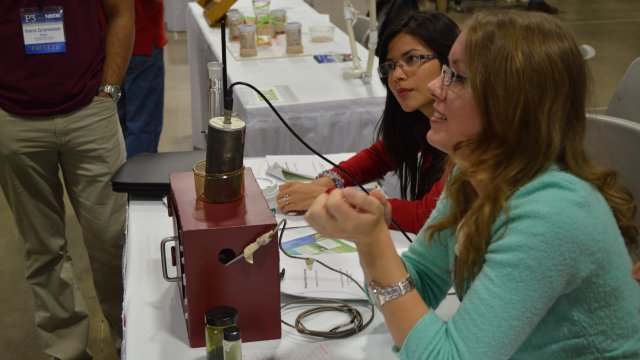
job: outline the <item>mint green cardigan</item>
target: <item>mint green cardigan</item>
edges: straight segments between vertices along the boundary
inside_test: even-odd
[[[517,191],[508,202],[509,218],[507,225],[505,216],[499,216],[492,228],[492,238],[482,270],[470,286],[457,312],[445,323],[431,310],[411,330],[398,354],[403,359],[477,359],[481,360],[516,359],[548,360],[559,359],[640,359],[640,287],[629,274],[632,265],[613,215],[601,194],[589,184],[568,173],[554,167]],[[425,239],[424,227],[407,252],[402,257],[423,298],[432,309],[438,306],[453,283],[453,274],[455,235],[450,231],[442,237],[443,241],[429,245]],[[443,215],[449,206],[446,191],[426,225]],[[501,231],[503,236],[495,237]]]

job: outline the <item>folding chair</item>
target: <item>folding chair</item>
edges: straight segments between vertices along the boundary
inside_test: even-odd
[[[631,64],[622,78],[605,112],[606,115],[617,117],[640,123],[640,58],[636,58]]]
[[[611,116],[595,114],[587,114],[587,124],[584,145],[591,158],[597,163],[602,166],[614,169],[618,172],[620,183],[629,189],[634,197],[636,205],[640,207],[640,124],[627,120]],[[640,226],[640,211],[636,214],[635,221],[636,225]]]

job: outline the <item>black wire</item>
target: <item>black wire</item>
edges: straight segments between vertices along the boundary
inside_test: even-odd
[[[237,85],[243,85],[248,87],[255,91],[267,104],[282,123],[298,141],[313,153],[328,163],[342,172],[355,184],[364,192],[369,195],[369,193],[360,182],[357,181],[351,174],[341,167],[333,162],[310,146],[293,130],[263,93],[251,84],[243,82],[235,82],[228,88],[231,89]],[[391,222],[405,237],[410,243],[413,243],[411,239],[402,227],[392,218]]]
[[[354,307],[343,301],[334,299],[324,298],[304,298],[286,303],[281,306],[281,312],[295,305],[301,305],[307,303],[334,303],[338,306],[320,306],[307,309],[296,316],[295,325],[288,323],[281,317],[281,323],[295,329],[300,333],[305,335],[332,339],[345,338],[358,333],[367,328],[373,320],[375,313],[373,304],[367,303],[371,315],[365,323],[362,313]],[[334,311],[344,313],[350,316],[350,320],[335,327],[327,331],[312,330],[307,328],[304,324],[302,320],[308,316],[329,311]],[[276,229],[282,225],[278,239],[278,246],[281,252],[287,257],[300,260],[316,262],[328,269],[344,276],[348,278],[360,288],[366,295],[367,293],[362,285],[350,275],[342,271],[336,269],[316,259],[307,258],[290,255],[283,249],[282,244],[283,235],[286,228],[287,219],[282,219],[278,224]]]

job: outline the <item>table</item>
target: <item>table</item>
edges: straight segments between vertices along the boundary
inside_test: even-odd
[[[374,138],[374,130],[383,110],[386,90],[374,71],[374,77],[369,85],[358,79],[343,80],[343,71],[352,68],[352,62],[318,64],[310,54],[351,53],[347,35],[336,27],[333,43],[311,43],[308,26],[317,23],[329,23],[328,16],[319,14],[303,0],[272,0],[271,9],[285,8],[290,21],[298,21],[303,24],[302,41],[308,56],[286,57],[253,60],[235,59],[231,54],[227,55],[229,84],[239,81],[247,82],[261,89],[275,88],[284,94],[282,101],[273,104],[300,136],[321,153],[355,152],[370,145]],[[203,15],[203,9],[196,3],[191,2],[187,9],[188,54],[190,71],[192,126],[192,140],[195,147],[203,149],[205,142],[201,131],[206,128],[208,117],[208,81],[207,62],[222,60],[220,28],[210,28]],[[255,94],[246,87],[236,86],[234,90],[234,110],[247,124],[245,156],[260,156],[275,154],[309,154],[310,152],[294,138],[265,104],[259,102]],[[251,14],[251,1],[240,0],[233,6],[246,14]],[[358,52],[366,67],[367,50],[358,43]],[[282,34],[278,41],[285,41]]]
[[[136,198],[129,201],[127,239],[124,262],[124,275],[125,283],[124,306],[125,328],[123,347],[123,359],[186,360],[202,360],[206,357],[204,348],[189,348],[187,332],[181,309],[178,283],[169,283],[163,279],[161,267],[160,242],[165,237],[173,235],[172,219],[167,215],[167,208],[160,199]],[[285,326],[282,327],[282,338],[277,340],[243,343],[244,359],[262,360],[273,359],[387,359],[395,358],[391,352],[392,340],[380,312],[376,311],[373,323],[360,334],[341,340],[325,340],[304,338],[293,330]],[[436,311],[444,320],[457,309],[457,299],[450,295]],[[263,159],[245,159],[245,166],[250,166],[255,174],[263,175],[266,165]],[[308,234],[310,228],[298,228],[285,231],[285,240]]]

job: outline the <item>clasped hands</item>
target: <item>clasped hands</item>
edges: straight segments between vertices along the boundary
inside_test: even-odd
[[[382,192],[376,188],[369,195],[355,188],[348,188],[344,189],[335,189],[328,194],[324,193],[318,196],[309,208],[305,216],[306,221],[319,232],[325,236],[344,239],[354,242],[358,248],[368,245],[376,240],[382,234],[388,233],[388,228],[391,218],[391,206]]]

